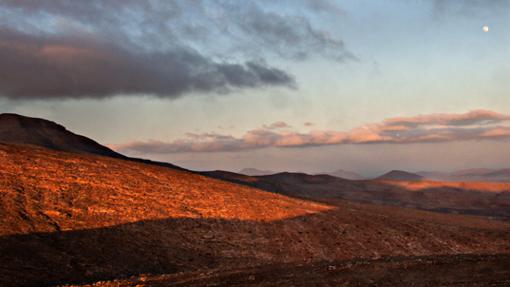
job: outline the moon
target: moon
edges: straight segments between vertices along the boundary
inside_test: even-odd
[[[485,25],[482,27],[482,31],[486,33],[489,32],[489,26]]]

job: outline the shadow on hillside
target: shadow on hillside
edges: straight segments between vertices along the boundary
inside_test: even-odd
[[[95,229],[5,236],[0,238],[0,286],[44,286],[71,283],[85,283],[127,277],[140,274],[163,274],[215,268],[227,268],[289,262],[306,262],[347,258],[402,254],[431,254],[450,253],[452,241],[458,250],[469,252],[497,252],[503,248],[510,248],[504,239],[508,237],[508,232],[437,224],[427,224],[422,221],[414,226],[408,222],[373,216],[368,213],[329,211],[327,212],[270,222],[244,221],[217,219],[201,219],[177,218],[137,222]],[[432,235],[435,240],[427,240]]]

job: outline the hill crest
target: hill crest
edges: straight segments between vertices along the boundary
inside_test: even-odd
[[[0,142],[12,144],[24,144],[33,145],[55,150],[79,153],[84,153],[100,155],[118,158],[125,158],[124,156],[102,145],[91,139],[81,135],[76,134],[68,130],[63,126],[52,121],[40,118],[29,117],[11,113],[0,114]]]

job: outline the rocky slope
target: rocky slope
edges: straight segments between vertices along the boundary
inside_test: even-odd
[[[447,215],[386,206],[371,205],[340,201],[334,205],[324,204],[291,198],[257,189],[213,179],[185,171],[106,157],[62,152],[26,146],[0,144],[0,266],[0,286],[45,286],[54,284],[81,283],[124,278],[140,274],[169,274],[202,270],[219,270],[271,264],[291,264],[355,258],[376,258],[381,256],[474,253],[510,253],[510,226],[502,222],[490,221],[471,217]]]

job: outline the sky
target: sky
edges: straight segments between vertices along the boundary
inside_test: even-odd
[[[344,169],[371,176],[393,169],[445,171],[468,168],[509,168],[510,145],[510,0],[395,0],[391,1],[343,0],[222,1],[218,0],[147,1],[128,0],[92,1],[30,1],[0,0],[0,111],[52,120],[128,155],[166,161],[196,170],[222,169],[235,171],[249,167],[279,171],[323,172]]]

